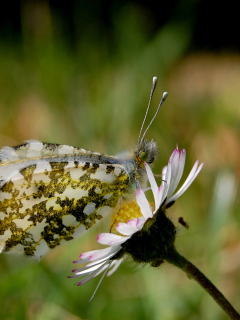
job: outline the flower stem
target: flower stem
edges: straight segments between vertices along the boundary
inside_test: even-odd
[[[230,303],[224,296],[213,284],[202,272],[189,261],[178,253],[174,248],[173,249],[165,260],[179,268],[187,274],[190,278],[194,278],[212,297],[231,319],[236,320],[240,320],[240,316],[239,314],[233,307]]]

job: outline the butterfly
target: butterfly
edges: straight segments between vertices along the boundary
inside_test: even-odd
[[[28,256],[40,257],[48,250],[77,237],[90,228],[100,219],[120,204],[122,198],[131,197],[144,179],[145,173],[143,166],[144,162],[152,163],[156,157],[158,152],[155,141],[146,141],[145,136],[167,95],[165,91],[154,116],[143,134],[143,129],[156,85],[158,79],[154,77],[148,106],[140,132],[136,150],[132,153],[124,153],[117,156],[110,156],[87,150],[66,145],[48,143],[32,140],[27,141],[23,144],[15,147],[5,147],[0,150],[0,252],[22,254]]]

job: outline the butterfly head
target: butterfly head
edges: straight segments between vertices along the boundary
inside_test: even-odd
[[[149,141],[145,139],[139,144],[137,151],[135,152],[135,156],[138,167],[142,167],[145,161],[146,162],[149,164],[153,163],[156,158],[157,158],[158,154],[158,150],[157,145],[153,140]]]

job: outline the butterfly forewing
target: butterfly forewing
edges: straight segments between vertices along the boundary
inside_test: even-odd
[[[68,146],[45,144],[35,141],[31,141],[17,148],[4,148],[1,153],[0,174],[1,181],[0,198],[0,251],[15,253],[23,253],[27,255],[39,257],[48,249],[53,248],[63,242],[74,238],[88,229],[116,206],[122,194],[128,189],[130,182],[129,175],[126,171],[126,165],[113,157],[109,157],[89,151]]]

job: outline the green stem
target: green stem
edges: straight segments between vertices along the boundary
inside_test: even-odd
[[[175,249],[173,249],[165,260],[179,268],[185,272],[190,278],[194,278],[212,297],[231,319],[236,320],[240,320],[240,316],[239,314],[233,307],[230,303],[223,295],[213,284],[202,272],[189,261],[178,253]]]

